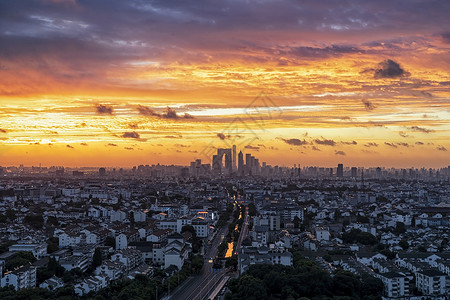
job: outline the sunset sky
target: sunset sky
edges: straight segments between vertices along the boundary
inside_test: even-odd
[[[1,0],[0,5],[0,166],[16,165],[115,166],[128,167],[141,164],[187,164],[198,157],[206,162],[217,148],[226,148],[233,144],[246,153],[251,153],[269,164],[336,166],[338,162],[348,166],[440,167],[450,166],[450,0],[375,0],[360,1],[228,0],[212,1],[194,0],[128,1],[98,0],[53,0],[29,1]]]

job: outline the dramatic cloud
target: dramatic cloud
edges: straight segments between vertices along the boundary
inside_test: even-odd
[[[329,139],[323,139],[322,137],[322,140],[318,139],[315,139],[314,141],[315,143],[320,145],[335,146],[336,144],[337,143],[333,140]]]
[[[366,147],[378,147],[378,144],[374,142],[370,142],[363,145]]]
[[[140,135],[136,132],[132,131],[134,132],[124,132],[122,136],[124,138],[130,138],[139,139],[140,137]]]
[[[288,166],[298,162],[300,151],[309,152],[302,159],[302,164],[333,164],[335,149],[351,153],[345,163],[352,165],[369,165],[380,164],[402,166],[412,164],[434,167],[445,165],[445,152],[437,152],[436,146],[450,148],[448,118],[450,104],[447,100],[450,83],[450,58],[448,48],[450,44],[450,1],[441,0],[431,1],[351,1],[348,6],[336,1],[294,1],[290,0],[240,1],[232,0],[210,1],[141,1],[24,0],[20,1],[0,1],[0,93],[0,149],[3,165],[13,164],[29,142],[54,143],[54,148],[45,147],[45,151],[30,151],[24,162],[43,161],[47,166],[63,162],[73,165],[141,164],[146,157],[134,155],[139,149],[153,156],[147,157],[148,163],[162,162],[183,165],[196,157],[187,151],[175,156],[174,142],[184,142],[192,144],[190,149],[200,151],[213,140],[217,145],[236,138],[236,132],[222,131],[236,119],[241,119],[240,128],[247,130],[237,144],[260,146],[258,157],[268,163]],[[254,105],[254,101],[262,89],[274,100]],[[281,154],[265,150],[274,147],[294,149]],[[380,151],[366,160],[360,149]],[[152,139],[151,143],[138,143],[142,137]],[[65,156],[61,149],[71,152],[81,154]],[[73,145],[77,151],[68,151],[65,144]],[[423,155],[426,148],[437,155]],[[129,145],[135,152],[122,151]],[[397,141],[407,141],[409,146],[398,144]],[[248,142],[256,135],[259,142]],[[426,143],[419,147],[415,139]],[[49,135],[56,129],[60,135]],[[301,136],[307,129],[311,135]],[[156,146],[163,141],[164,149]],[[387,140],[392,146],[382,145]],[[433,139],[434,146],[426,144]],[[123,160],[116,162],[120,154]]]
[[[424,145],[424,143],[420,141],[416,141],[418,142],[415,142],[415,144],[421,146],[419,145]]]
[[[140,105],[138,105],[137,108],[139,114],[146,116],[152,116],[167,119],[193,119],[195,118],[191,115],[187,113],[181,116],[177,114],[177,112],[173,109],[169,107],[167,107],[165,112],[161,113],[159,113],[152,109],[146,106]]]
[[[259,150],[260,148],[260,147],[249,145],[247,145],[243,148],[251,150]]]
[[[140,105],[138,105],[137,108],[138,112],[142,115],[149,116],[156,116],[160,117],[160,114],[156,112],[152,109],[146,106]]]
[[[390,147],[397,148],[397,147],[398,146],[393,143],[388,142],[384,142],[384,144]]]
[[[335,151],[335,155],[340,155],[344,156],[347,154],[343,151]]]
[[[387,59],[386,61],[380,62],[377,69],[375,69],[374,74],[374,78],[395,78],[400,77],[406,75],[406,72],[402,69],[398,63],[390,59]]]
[[[179,117],[175,110],[169,107],[167,107],[166,112],[161,115],[163,118],[172,119],[178,119]]]
[[[436,149],[440,151],[448,151],[446,150],[448,149],[443,146],[438,146]]]
[[[221,133],[217,133],[217,138],[218,136],[221,140],[225,140],[227,137],[225,134]]]
[[[417,126],[412,126],[407,128],[409,129],[409,130],[417,132],[428,133],[426,134],[433,132],[434,132],[434,130],[421,127]]]
[[[111,115],[114,113],[114,110],[112,106],[108,105],[99,104],[97,105],[96,106],[96,111],[98,114]]]
[[[295,138],[288,139],[280,138],[282,140],[286,143],[290,145],[298,146],[307,145],[310,143],[305,140],[305,139],[302,140]]]
[[[67,148],[74,149],[74,147],[70,145],[66,145]]]
[[[176,111],[173,109],[169,107],[167,107],[166,111],[162,114],[161,115],[162,118],[171,119],[178,119],[182,118],[187,119],[193,119],[194,117],[186,113],[182,116],[178,115]]]
[[[321,48],[317,47],[309,47],[303,46],[290,48],[288,52],[280,51],[280,54],[290,54],[296,57],[314,59],[324,58],[331,57],[338,57],[347,54],[364,52],[364,51],[355,47],[346,45],[333,45]]]
[[[365,108],[367,111],[371,111],[371,110],[375,109],[375,106],[371,101],[364,99],[363,98],[362,103],[363,103]]]
[[[83,146],[88,146],[88,144],[84,142],[83,142],[79,144]]]
[[[400,142],[396,143],[397,145],[405,147],[409,147],[410,145],[408,143],[404,142]]]

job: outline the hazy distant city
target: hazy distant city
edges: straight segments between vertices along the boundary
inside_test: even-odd
[[[141,165],[128,169],[112,168],[16,167],[0,167],[0,222],[4,225],[0,231],[1,297],[18,297],[20,291],[57,299],[70,296],[91,299],[118,297],[157,299],[241,299],[246,285],[250,285],[255,294],[265,298],[288,289],[291,296],[299,295],[312,298],[345,295],[360,299],[429,299],[445,299],[450,290],[450,248],[448,228],[450,224],[450,167],[435,169],[356,168],[339,164],[334,168],[293,166],[289,167],[271,166],[233,147],[229,149],[221,148],[211,158],[212,165],[197,159],[188,166]],[[314,281],[306,280],[294,283],[281,279],[286,276],[318,276]],[[281,287],[271,287],[271,280],[280,280]],[[246,283],[246,274],[260,279]],[[270,277],[263,275],[270,270]],[[354,285],[349,291],[347,284]]]

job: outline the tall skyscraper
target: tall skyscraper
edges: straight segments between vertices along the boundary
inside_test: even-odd
[[[232,170],[235,171],[236,169],[236,145],[233,145],[232,148]]]
[[[238,155],[238,172],[240,176],[241,174],[241,177],[244,173],[244,157],[242,151],[240,151]]]
[[[102,168],[99,168],[99,176],[105,176],[106,174],[106,169],[104,167],[100,167]]]
[[[352,167],[351,170],[351,177],[356,178],[357,176],[357,168],[356,167]]]
[[[337,171],[337,176],[338,178],[342,178],[343,176],[343,164],[338,164]]]

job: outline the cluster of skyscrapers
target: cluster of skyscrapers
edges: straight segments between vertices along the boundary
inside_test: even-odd
[[[211,172],[215,175],[236,175],[240,176],[249,175],[259,175],[261,170],[260,160],[248,153],[245,156],[244,160],[244,153],[241,151],[237,154],[236,144],[232,146],[232,148],[217,148],[217,154],[213,155],[212,160],[212,164],[203,164],[200,158],[190,163],[189,173],[197,177],[207,174]],[[266,165],[263,162],[263,167]]]

